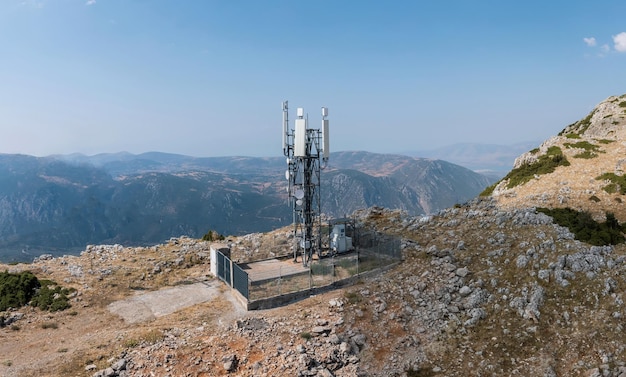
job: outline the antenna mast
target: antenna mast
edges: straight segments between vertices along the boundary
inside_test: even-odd
[[[304,266],[309,266],[315,251],[321,257],[321,206],[320,183],[321,169],[326,167],[329,156],[329,130],[328,111],[327,107],[322,107],[322,129],[308,129],[308,117],[305,117],[304,108],[297,108],[297,116],[294,123],[294,129],[289,129],[288,112],[288,102],[284,100],[283,104],[283,152],[287,159],[288,168],[285,174],[288,184],[288,203],[293,207],[294,237],[295,241],[293,247],[294,259],[297,263],[298,255],[302,255],[302,262]],[[323,163],[323,168],[320,163],[320,158]]]

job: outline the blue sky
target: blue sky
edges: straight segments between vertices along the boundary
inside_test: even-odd
[[[1,0],[0,13],[0,153],[49,154],[159,151],[200,156],[281,156],[281,102],[288,99],[294,119],[296,107],[304,107],[313,127],[317,127],[320,106],[329,107],[332,151],[359,150],[390,153],[426,149],[463,142],[506,144],[548,138],[582,117],[607,96],[626,94],[626,1],[356,1],[316,0],[265,1],[61,0]]]

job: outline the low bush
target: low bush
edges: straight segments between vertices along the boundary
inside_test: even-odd
[[[507,188],[512,188],[525,183],[529,181],[535,177],[535,175],[540,175],[552,173],[559,166],[569,166],[570,164],[566,157],[563,154],[560,148],[556,146],[550,147],[545,155],[540,156],[536,162],[523,165],[510,171],[502,180],[508,180]]]
[[[299,334],[302,339],[308,340],[312,338],[312,337],[311,333],[307,332],[303,332]]]
[[[602,189],[610,194],[618,192],[624,196],[626,193],[626,176],[619,176],[613,173],[605,173],[595,178],[598,180],[607,180],[611,182]]]
[[[604,144],[609,144],[615,141],[615,140],[604,139],[601,139],[597,140],[599,143]]]
[[[69,303],[69,299],[67,295],[71,293],[71,290],[66,288],[62,288],[52,281],[48,280],[41,280],[40,282],[41,286],[37,293],[33,298],[30,304],[43,310],[56,311],[62,311],[72,306]]]
[[[578,148],[583,149],[589,151],[597,151],[600,149],[597,145],[589,143],[588,141],[579,141],[581,142],[571,143],[565,143],[564,145],[569,148]]]
[[[17,274],[6,271],[0,273],[0,311],[4,311],[11,307],[14,308],[18,308],[23,306],[30,302],[40,284],[37,278],[32,273],[27,271]]]
[[[484,197],[488,196],[492,194],[495,188],[499,182],[497,182],[493,184],[484,189],[479,195],[479,196]]]
[[[225,238],[224,236],[215,231],[211,230],[209,230],[202,238],[203,241],[208,241],[210,242],[224,240]]]
[[[579,139],[582,137],[579,134],[575,133],[569,133],[565,135],[566,138],[573,139]]]
[[[58,311],[66,309],[70,307],[68,295],[73,290],[60,287],[55,283],[49,280],[40,280],[30,272],[26,271],[19,273],[10,273],[7,271],[0,273],[0,311],[4,311],[11,307],[18,308],[28,304],[43,310]]]
[[[538,208],[537,210],[550,216],[554,219],[554,222],[561,226],[567,227],[575,236],[577,240],[598,246],[619,244],[625,242],[624,231],[624,227],[618,222],[613,213],[606,213],[606,221],[601,223],[594,220],[589,212],[583,211],[579,211],[569,208],[556,208],[552,209],[542,208]]]
[[[577,154],[572,157],[576,158],[589,159],[594,158],[598,156],[598,154],[590,151],[584,151],[582,152]]]

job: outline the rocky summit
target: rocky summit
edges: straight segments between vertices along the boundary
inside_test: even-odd
[[[493,196],[503,208],[537,207],[569,207],[590,212],[599,217],[603,217],[605,212],[613,212],[620,221],[626,221],[626,210],[622,202],[622,197],[626,191],[626,182],[622,182],[626,161],[626,95],[609,97],[598,105],[583,119],[568,126],[558,135],[548,139],[541,146],[522,155],[516,159],[512,173],[499,182],[493,191]],[[547,163],[552,162],[552,169]]]
[[[228,287],[209,275],[208,243],[183,236],[153,247],[90,246],[78,256],[37,258],[33,263],[0,267],[11,272],[31,271],[41,279],[49,279],[75,290],[70,296],[71,308],[57,312],[46,312],[27,306],[0,313],[0,376],[456,376],[544,376],[626,377],[626,352],[624,291],[626,287],[626,248],[625,244],[595,246],[576,240],[574,234],[535,207],[558,207],[583,208],[601,215],[610,210],[623,222],[618,152],[625,142],[619,127],[626,97],[610,97],[585,119],[572,125],[537,149],[521,156],[512,172],[483,196],[427,216],[413,216],[404,211],[374,207],[353,213],[357,226],[400,237],[403,261],[391,269],[361,277],[352,284],[272,309],[245,312]],[[281,229],[274,232],[230,238],[234,260],[264,259],[277,251],[270,246],[289,244],[289,229]]]

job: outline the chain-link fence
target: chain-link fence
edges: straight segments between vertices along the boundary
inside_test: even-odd
[[[296,274],[285,274],[279,269],[267,274],[274,277],[259,281],[250,282],[248,301],[252,301],[327,286],[339,281],[344,280],[374,270],[388,266],[401,260],[400,239],[372,234],[365,234],[361,240],[363,247],[358,247],[355,251],[326,257],[321,259],[314,259],[307,270]]]

